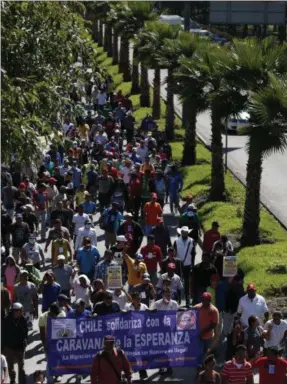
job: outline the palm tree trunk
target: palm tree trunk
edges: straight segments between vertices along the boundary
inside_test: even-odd
[[[140,92],[139,81],[139,66],[137,62],[137,51],[134,47],[133,54],[132,73],[132,82],[131,93],[133,94],[137,94]]]
[[[153,89],[153,102],[152,111],[153,119],[158,120],[156,119],[160,119],[161,115],[161,104],[160,89],[161,83],[160,68],[158,67],[154,69]]]
[[[113,53],[112,46],[112,29],[111,25],[106,25],[107,27],[106,31],[107,33],[107,53],[109,57],[112,57]]]
[[[115,65],[118,64],[118,55],[119,57],[118,50],[118,33],[117,33],[114,28],[113,33],[113,39],[112,52],[113,62],[111,62]]]
[[[249,143],[248,154],[247,172],[246,181],[246,191],[244,212],[243,225],[242,245],[247,246],[252,246],[260,243],[259,229],[260,219],[260,189],[262,173],[262,163],[263,161],[261,153],[253,149],[259,145],[255,142],[259,138],[254,138],[251,134]]]
[[[99,46],[103,46],[103,22],[101,19],[99,22],[99,31],[98,42]]]
[[[142,64],[141,67],[141,82],[140,87],[141,91],[140,100],[140,106],[143,107],[150,107],[150,94],[149,89],[148,74],[148,70]]]
[[[189,113],[188,109],[190,108],[190,103],[188,101],[184,100],[182,104],[182,128],[185,129],[187,128],[188,124],[188,111]]]
[[[165,131],[167,140],[173,140],[174,138],[174,122],[175,118],[174,113],[174,94],[173,90],[174,82],[173,70],[172,69],[168,69],[167,84],[167,89],[166,110],[166,114]]]
[[[129,41],[127,38],[123,37],[121,37],[120,56],[119,70],[123,73],[123,81],[128,82],[131,80],[130,68],[129,59]]]
[[[108,39],[107,28],[107,24],[104,24],[103,28],[104,30],[104,49],[107,53],[108,49]]]
[[[185,101],[184,104],[186,104],[186,124],[185,128],[184,147],[183,151],[182,164],[183,166],[194,165],[196,164],[196,128],[197,112],[195,108],[193,108],[192,104]]]
[[[98,19],[95,19],[93,22],[92,28],[93,38],[95,42],[98,42],[99,34],[99,27],[98,23],[99,25]]]
[[[218,113],[218,107],[216,103],[213,103],[211,108],[212,132],[212,138],[211,147],[212,159],[211,182],[210,199],[213,201],[225,201],[225,182],[224,177],[223,154],[223,147],[221,133],[221,117]]]

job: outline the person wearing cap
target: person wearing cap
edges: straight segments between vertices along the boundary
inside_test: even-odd
[[[179,306],[179,305],[176,301],[172,299],[172,293],[170,289],[166,287],[162,294],[162,298],[154,302],[151,308],[151,309],[156,310],[163,311],[174,310],[178,310]]]
[[[102,279],[104,282],[105,284],[107,281],[107,275],[108,267],[112,266],[116,266],[119,264],[114,260],[113,259],[113,253],[111,249],[106,249],[105,253],[104,254],[104,259],[102,260],[96,265],[95,270],[94,279]]]
[[[34,194],[33,202],[36,210],[35,211],[36,216],[39,222],[41,222],[41,239],[43,240],[45,239],[46,229],[46,217],[48,209],[48,200],[47,185],[43,183],[41,183],[36,191],[34,191],[33,196]]]
[[[21,214],[17,214],[16,217],[15,222],[11,225],[10,230],[10,231],[12,238],[12,254],[15,259],[16,263],[19,264],[19,260],[20,256],[22,253],[22,248],[28,241],[29,237],[29,233],[30,233],[28,224],[23,222],[23,217]]]
[[[152,227],[151,233],[154,237],[155,241],[155,245],[159,246],[161,250],[163,257],[166,257],[167,253],[167,249],[172,246],[172,244],[170,238],[169,229],[164,225],[164,221],[163,217],[158,217],[156,226]]]
[[[101,220],[102,225],[102,229],[104,229],[105,233],[105,244],[106,248],[108,248],[116,243],[116,236],[120,225],[124,218],[122,214],[119,210],[119,208],[118,203],[114,202],[112,202],[112,204],[111,208],[108,208],[104,210]]]
[[[147,238],[147,245],[141,248],[141,254],[143,255],[144,259],[149,275],[150,274],[151,281],[155,286],[159,277],[157,275],[158,265],[160,266],[162,261],[162,255],[160,247],[158,247],[155,243],[155,239],[153,235],[148,235]]]
[[[17,302],[12,304],[12,308],[8,315],[2,320],[1,329],[1,336],[2,352],[7,359],[8,369],[10,380],[10,384],[16,384],[16,373],[14,369],[14,363],[18,364],[18,368],[19,372],[18,376],[19,384],[26,384],[26,376],[24,368],[24,362],[25,350],[28,343],[28,330],[27,321],[24,316],[23,311],[23,307],[21,303]]]
[[[60,308],[60,310],[66,314],[67,317],[72,310],[72,309],[70,301],[71,299],[66,295],[62,293],[58,296],[58,304]]]
[[[38,232],[38,227],[39,225],[38,220],[34,212],[34,207],[30,204],[26,204],[26,205],[22,207],[23,211],[23,222],[27,223],[29,226],[30,231],[31,233]]]
[[[167,273],[168,265],[170,263],[171,263],[175,264],[175,268],[174,272],[179,276],[181,276],[181,261],[175,257],[175,251],[173,247],[169,247],[167,251],[167,257],[164,259],[163,260],[161,265],[161,269],[160,273],[163,274],[163,273]]]
[[[164,281],[167,279],[171,280],[170,281],[170,287],[172,295],[172,299],[178,301],[176,302],[180,302],[181,292],[182,289],[183,291],[183,285],[180,276],[175,273],[175,271],[176,267],[174,263],[168,263],[167,273],[160,275],[158,282],[156,286],[158,295],[158,297],[161,297],[163,292]]]
[[[254,384],[254,378],[251,364],[246,361],[246,346],[242,345],[238,345],[236,348],[235,355],[233,359],[225,363],[222,370],[221,375],[222,384],[229,384],[233,383],[246,384]]]
[[[73,254],[71,246],[69,240],[66,239],[68,238],[64,238],[63,235],[62,231],[55,233],[55,238],[52,242],[51,251],[51,256],[52,266],[55,266],[57,263],[57,257],[60,255],[64,255],[65,257],[66,262],[68,262],[68,260],[72,261],[73,259]]]
[[[75,245],[75,251],[76,251],[80,248],[84,238],[87,237],[90,239],[90,244],[94,247],[98,246],[97,245],[97,238],[96,231],[93,227],[92,229],[92,223],[91,219],[87,219],[85,222],[83,227],[79,228],[76,238]]]
[[[65,262],[66,260],[65,255],[61,254],[60,253],[57,257],[57,264],[54,266],[53,271],[55,277],[55,281],[60,285],[61,289],[61,293],[69,297],[70,297],[71,284],[70,281],[72,274],[73,270],[72,267]]]
[[[190,304],[190,278],[192,263],[192,258],[194,245],[194,241],[189,236],[189,228],[187,227],[177,228],[177,231],[180,236],[175,240],[174,244],[174,248],[176,253],[176,257],[181,261],[181,276],[184,280],[184,288],[186,300],[186,305],[189,306]]]
[[[141,283],[136,285],[132,288],[131,292],[138,292],[140,296],[141,300],[142,303],[149,307],[152,300],[156,299],[156,291],[152,283],[151,282],[150,276],[147,272],[142,275],[142,281]]]
[[[238,306],[237,313],[241,315],[241,319],[243,326],[248,327],[248,318],[252,315],[258,317],[259,324],[263,326],[263,316],[266,323],[269,318],[269,311],[264,297],[256,293],[256,288],[255,284],[251,283],[247,285],[247,294],[240,298]]]
[[[172,165],[169,172],[167,174],[167,186],[169,198],[170,208],[171,214],[173,214],[179,211],[179,194],[181,191],[183,187],[183,181],[181,173],[180,173],[175,165]]]
[[[282,313],[279,311],[275,311],[272,315],[272,320],[269,320],[264,324],[264,328],[263,337],[265,341],[264,345],[265,349],[273,347],[275,347],[282,350],[284,348],[280,348],[283,341],[283,339],[287,337],[287,322],[283,320],[282,319]]]
[[[147,236],[151,233],[152,227],[157,225],[157,220],[162,214],[163,210],[159,203],[157,203],[157,194],[152,192],[151,197],[151,201],[146,203],[145,203],[144,207],[145,223],[145,231]]]
[[[199,239],[200,231],[200,220],[198,215],[197,210],[194,204],[190,204],[187,208],[187,212],[181,215],[179,223],[179,227],[187,226],[190,230],[189,236],[194,239],[195,242],[197,243]]]
[[[83,274],[87,275],[89,279],[93,279],[96,265],[99,263],[100,259],[100,254],[98,250],[92,243],[90,238],[88,237],[83,237],[82,243],[82,247],[78,248],[76,252],[76,259],[79,266],[80,272],[82,274]]]
[[[50,304],[56,302],[61,291],[61,286],[57,283],[55,281],[55,277],[53,271],[49,271],[45,273],[40,286],[40,293],[42,293],[42,313],[46,312],[49,308]]]
[[[269,384],[273,383],[280,384],[287,384],[287,360],[279,357],[279,352],[278,348],[274,347],[269,347],[266,351],[266,357],[261,357],[256,360],[252,362],[252,368],[258,370],[259,376],[259,384]]]
[[[127,252],[132,258],[135,255],[141,245],[144,235],[143,229],[142,228],[140,224],[134,220],[133,221],[134,217],[131,212],[128,212],[124,213],[124,221],[119,227],[117,234],[122,236],[123,235],[124,235],[127,241]]]
[[[104,339],[104,350],[99,352],[93,359],[91,377],[91,384],[116,384],[120,383],[123,371],[127,381],[127,384],[131,384],[132,380],[132,370],[131,365],[126,356],[123,350],[115,348],[115,336],[106,335]],[[115,367],[114,369],[111,367]]]
[[[219,313],[217,309],[211,302],[212,297],[209,292],[204,292],[201,297],[202,302],[196,305],[192,308],[199,311],[199,325],[200,331],[199,336],[203,343],[203,349],[204,355],[210,349],[212,345],[215,340],[215,332],[219,323]]]
[[[128,271],[128,277],[129,291],[131,291],[133,287],[134,286],[141,283],[142,281],[142,277],[144,273],[147,273],[147,268],[145,262],[144,264],[144,259],[143,255],[139,254],[139,253],[135,255],[135,259],[133,259],[128,255],[127,254],[125,248],[123,252],[124,259],[126,263]]]

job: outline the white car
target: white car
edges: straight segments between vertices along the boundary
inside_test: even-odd
[[[233,116],[232,116],[228,119],[227,126],[227,130],[232,132],[237,133],[240,128],[249,126],[250,123],[249,122],[250,116],[248,112],[244,111],[243,111],[238,114],[239,115]]]
[[[181,25],[183,28],[183,18],[177,15],[162,15],[164,14],[160,15],[160,21],[163,22],[167,23],[171,25]]]
[[[212,38],[213,34],[210,31],[201,29],[190,29],[189,32],[193,34],[198,35],[204,38]]]

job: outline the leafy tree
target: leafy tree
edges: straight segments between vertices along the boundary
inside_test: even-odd
[[[12,153],[18,161],[27,160],[33,161],[41,152],[40,142],[42,137],[50,137],[54,129],[53,125],[60,115],[65,114],[70,101],[68,97],[71,83],[76,82],[79,78],[84,77],[84,68],[77,68],[73,66],[79,54],[89,63],[95,60],[95,48],[82,16],[84,9],[82,5],[54,2],[7,2],[2,4],[2,23],[1,27],[2,39],[2,85],[2,161],[9,162]]]

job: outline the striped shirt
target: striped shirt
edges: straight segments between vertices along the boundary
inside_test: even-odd
[[[222,375],[226,380],[228,384],[246,384],[247,380],[253,377],[253,373],[251,364],[249,362],[245,362],[240,369],[237,367],[234,360],[232,360],[225,363],[222,371]]]

